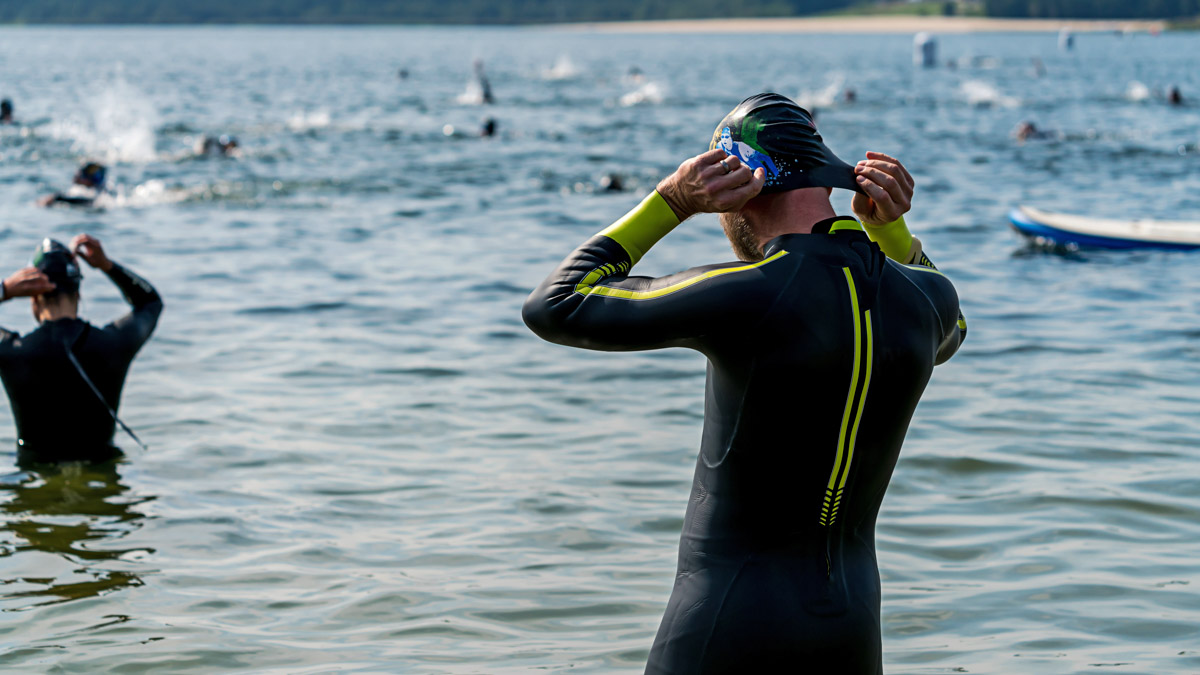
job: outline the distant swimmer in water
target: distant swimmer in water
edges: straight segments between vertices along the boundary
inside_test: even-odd
[[[13,115],[13,105],[10,99],[6,98],[0,100],[0,124],[16,124]]]
[[[31,297],[33,316],[40,326],[25,336],[0,328],[0,377],[8,395],[17,432],[18,461],[21,465],[73,461],[104,461],[120,455],[120,450],[112,444],[123,385],[134,357],[153,332],[164,304],[151,284],[108,258],[99,240],[87,235],[79,235],[67,246],[48,238],[35,250],[31,266],[15,272],[0,284],[0,302],[18,297]],[[77,317],[82,275],[78,258],[106,274],[133,308],[131,312],[101,328]]]
[[[1016,139],[1022,142],[1033,140],[1048,140],[1058,137],[1054,132],[1039,129],[1032,121],[1023,121],[1014,129],[1013,134]]]
[[[202,157],[207,156],[236,157],[240,155],[240,146],[236,138],[228,135],[222,135],[218,137],[214,136],[206,136],[202,139],[198,140],[194,149],[195,155]]]
[[[91,207],[100,206],[103,199],[109,195],[106,182],[107,170],[103,165],[93,162],[87,162],[75,174],[71,188],[65,193],[55,193],[41,198],[38,203],[42,206],[52,206],[58,204],[79,207]]]
[[[619,175],[615,173],[610,173],[602,176],[599,182],[599,188],[605,192],[620,192],[624,190],[624,185]]]
[[[494,104],[494,98],[490,84],[484,72],[484,67],[482,59],[476,59],[474,62],[474,70],[477,82],[480,89],[481,102],[484,104]]]
[[[871,151],[855,168],[838,159],[823,142],[806,111],[779,94],[759,94],[741,103],[717,125],[709,151],[687,160],[635,209],[575,249],[527,298],[522,317],[534,333],[553,343],[596,350],[623,351],[686,347],[708,358],[703,435],[681,537],[675,586],[650,653],[646,673],[679,675],[804,673],[866,675],[882,673],[879,576],[874,535],[877,515],[914,411],[933,370],[956,352],[967,331],[953,284],[933,267],[903,221],[914,189],[910,174],[896,159]],[[655,244],[693,214],[717,211],[739,261],[706,265],[661,278],[630,276],[630,270]],[[829,199],[832,187],[856,191],[851,207],[862,221],[835,214]],[[755,170],[721,144],[727,133],[733,143],[750,145],[760,156]]]
[[[1182,105],[1184,101],[1179,86],[1172,86],[1168,95],[1168,102],[1172,105]]]
[[[497,123],[495,118],[489,117],[484,122],[479,133],[481,137],[494,137],[497,132]]]
[[[843,101],[848,104],[854,104],[857,100],[857,96],[856,91],[852,88],[847,88],[843,94]]]

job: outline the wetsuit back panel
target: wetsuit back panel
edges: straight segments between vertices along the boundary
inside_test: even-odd
[[[706,266],[660,279],[625,276],[632,262],[627,249],[603,235],[584,243],[531,295],[525,306],[525,320],[539,335],[554,342],[597,349],[642,349],[684,345],[708,356],[704,433],[681,539],[676,584],[649,658],[648,673],[735,673],[764,672],[880,673],[879,579],[874,544],[874,523],[913,411],[933,369],[939,348],[958,327],[957,295],[947,279],[938,272],[901,265],[887,259],[860,229],[848,227],[829,233],[829,222],[816,234],[785,235],[767,243],[763,262]]]
[[[125,377],[135,355],[152,333],[164,305],[158,294],[146,281],[115,264],[108,275],[134,308],[130,313],[103,327],[96,327],[78,319],[63,319],[46,322],[28,335],[21,336],[0,328],[0,375],[11,404],[18,437],[18,458],[21,463],[106,460],[120,453],[112,444],[115,423],[109,409],[118,410]],[[67,348],[71,351],[105,399],[100,401],[67,357]]]

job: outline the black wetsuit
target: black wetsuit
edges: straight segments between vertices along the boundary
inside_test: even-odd
[[[73,196],[60,193],[55,193],[51,199],[50,204],[64,204],[77,207],[93,207],[98,196]]]
[[[136,354],[152,333],[163,308],[162,299],[151,285],[130,271],[114,263],[108,274],[134,310],[100,329],[78,318],[47,321],[25,337],[0,328],[0,375],[10,401],[18,437],[18,460],[21,464],[70,461],[102,461],[119,455],[120,451],[112,444],[115,422],[108,408],[117,411],[127,372]],[[68,346],[91,380],[104,396],[104,403],[93,392],[67,356]]]
[[[647,673],[813,673],[847,675],[882,672],[879,580],[874,541],[875,520],[912,415],[935,364],[950,357],[965,334],[955,290],[947,278],[929,267],[902,265],[887,258],[851,218],[820,222],[811,234],[782,235],[766,244],[763,262],[709,265],[659,279],[625,275],[657,236],[628,235],[632,215],[577,248],[533,293],[524,305],[524,320],[537,335],[559,344],[610,351],[689,347],[708,357],[703,439],[682,535],[675,586],[649,658]]]

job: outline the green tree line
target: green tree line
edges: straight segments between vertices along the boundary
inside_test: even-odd
[[[174,0],[125,0],[101,2],[90,0],[0,0],[0,22],[77,24],[154,23],[188,24],[195,23],[364,23],[425,23],[500,24],[669,19],[716,17],[758,17],[806,15],[842,8],[862,0],[213,0],[182,2]]]
[[[1200,14],[1200,0],[984,0],[985,13],[990,16],[1003,17],[1102,19],[1129,18],[1164,19],[1195,16]]]
[[[867,0],[204,0],[184,3],[177,0],[0,0],[0,23],[113,24],[275,23],[290,24],[322,24],[327,23],[500,24],[742,17],[804,16],[872,3]],[[983,0],[984,11],[988,16],[1046,18],[1174,18],[1200,15],[1200,0]]]

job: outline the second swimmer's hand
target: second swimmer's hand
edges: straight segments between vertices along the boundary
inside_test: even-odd
[[[876,152],[866,152],[867,160],[859,161],[854,170],[858,184],[867,194],[856,193],[851,204],[854,212],[864,224],[879,226],[891,223],[903,216],[911,207],[911,200],[914,190],[914,182],[911,176],[899,161],[885,154]]]
[[[101,242],[90,235],[82,234],[73,238],[70,244],[70,249],[80,256],[91,266],[102,271],[107,272],[112,268],[113,264],[108,258],[102,247]]]
[[[671,207],[681,222],[698,213],[719,213],[739,210],[747,201],[759,194],[766,180],[765,170],[761,168],[752,171],[735,156],[727,155],[721,148],[717,148],[684,161],[677,170],[658,184],[657,191]]]
[[[35,267],[26,267],[16,272],[3,281],[3,299],[18,297],[30,297],[53,291],[57,285],[50,281],[47,276]]]

